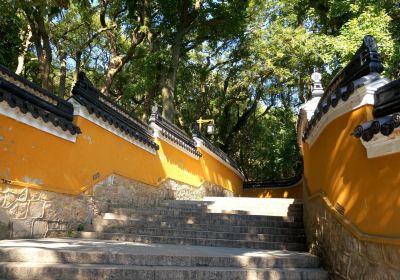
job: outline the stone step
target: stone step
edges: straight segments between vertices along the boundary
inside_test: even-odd
[[[319,268],[319,258],[307,253],[283,251],[273,251],[250,249],[195,246],[183,246],[156,244],[151,246],[139,243],[76,239],[65,239],[6,240],[0,241],[0,278],[25,280],[26,279],[116,279],[120,280],[127,279],[172,279],[176,280],[185,279],[247,279],[327,279],[327,273]]]
[[[194,207],[192,208],[201,207],[199,208],[207,207],[224,208],[228,210],[247,211],[252,212],[256,210],[255,207],[274,208],[284,208],[288,209],[289,207],[294,208],[303,208],[303,202],[294,202],[290,199],[278,200],[267,199],[257,200],[246,198],[224,198],[223,200],[215,201],[186,200],[164,200],[159,203],[160,206],[177,207]]]
[[[249,241],[245,240],[208,239],[198,238],[189,238],[165,236],[141,235],[137,234],[113,233],[95,232],[76,232],[75,237],[79,238],[100,239],[135,242],[139,242],[149,244],[167,244],[186,245],[203,246],[218,247],[241,248],[263,249],[274,250],[304,251],[306,250],[306,245],[303,243],[275,242]]]
[[[294,235],[305,236],[304,228],[269,227],[243,226],[218,225],[202,224],[183,224],[178,227],[175,225],[168,223],[146,223],[148,222],[137,223],[133,226],[131,225],[127,225],[127,221],[107,220],[99,220],[95,225],[96,231],[105,231],[110,230],[123,232],[124,228],[128,229],[133,228],[142,229],[151,228],[164,229],[204,231],[221,232],[241,233],[246,234],[262,234],[285,235]]]
[[[22,280],[52,280],[56,279],[60,280],[101,279],[115,279],[122,280],[126,279],[145,280],[158,280],[215,279],[223,280],[244,279],[248,280],[267,279],[299,279],[320,280],[327,279],[327,273],[320,269],[299,268],[287,269],[272,268],[262,269],[251,268],[201,267],[159,266],[142,266],[120,265],[90,264],[52,264],[22,263],[0,263],[0,277],[4,277],[11,280],[15,279]]]
[[[254,206],[258,207],[273,208],[273,207],[278,208],[284,208],[303,209],[303,203],[288,203],[287,201],[283,202],[273,203],[263,202],[259,203],[251,201],[244,203],[241,201],[229,201],[219,202],[211,201],[185,200],[187,201],[179,200],[162,200],[158,205],[158,207],[176,207],[180,206],[185,207],[185,206],[190,207],[201,207],[199,208],[209,207],[213,208],[214,207],[217,209],[223,206],[227,210],[231,210],[251,212],[257,213],[254,208]]]
[[[259,215],[269,215],[269,212],[276,212],[280,213],[285,210],[286,212],[290,210],[294,211],[298,210],[299,211],[303,209],[303,205],[280,206],[271,206],[263,211],[251,210],[225,209],[220,206],[213,205],[191,204],[187,204],[169,203],[163,202],[163,203],[155,207],[156,208],[182,209],[189,210],[207,210],[213,213],[220,213],[232,211],[240,214]],[[121,206],[123,207],[129,208],[129,205]],[[120,207],[117,205],[109,205],[115,207]],[[254,206],[257,207],[264,207],[262,206]]]
[[[250,220],[231,217],[222,218],[214,217],[195,216],[179,217],[170,216],[154,215],[122,215],[111,213],[106,213],[102,216],[104,220],[114,220],[131,222],[133,226],[137,222],[147,222],[160,223],[167,222],[171,224],[181,225],[182,224],[211,224],[218,225],[241,226],[259,226],[278,227],[301,228],[303,227],[303,221],[294,220],[290,217],[288,217],[286,221],[284,217],[275,217],[269,216],[264,219],[259,221],[255,220]]]
[[[255,223],[260,224],[274,222],[289,222],[287,223],[295,222],[302,223],[303,220],[302,217],[288,216],[264,216],[242,215],[227,214],[203,213],[196,213],[192,215],[179,215],[157,214],[149,212],[141,212],[141,211],[134,213],[125,213],[125,211],[116,211],[120,213],[111,212],[107,212],[102,215],[106,219],[120,219],[124,220],[129,219],[142,219],[155,218],[158,220],[174,219],[175,220],[187,220],[189,219],[199,221],[222,221],[232,223],[249,223],[253,224]]]
[[[61,250],[33,248],[20,248],[7,250],[0,249],[0,262],[4,263],[15,262],[56,264],[56,263],[73,264],[99,264],[122,265],[155,266],[165,266],[200,267],[204,266],[227,267],[254,268],[319,268],[320,262],[318,258],[306,253],[301,253],[285,254],[284,252],[267,254],[261,251],[264,255],[260,256],[252,255],[253,256],[207,254],[197,253],[197,255],[189,255],[182,254],[176,255],[172,255],[168,252],[155,252],[158,254],[146,254],[143,252],[138,253],[118,252],[111,253],[106,251],[95,251],[69,250],[61,249]]]
[[[196,246],[182,246],[163,244],[150,245],[142,243],[112,241],[108,240],[79,239],[74,238],[46,238],[40,239],[0,240],[0,262],[9,262],[70,263],[106,264],[151,265],[165,266],[179,264],[183,266],[218,266],[263,268],[282,267],[292,268],[299,267],[305,267],[314,268],[319,266],[319,258],[307,252],[295,252],[276,250],[260,250],[241,248],[231,248]]]
[[[188,210],[182,209],[159,208],[151,209],[129,208],[110,208],[108,212],[116,214],[125,215],[135,215],[139,214],[144,215],[154,215],[182,217],[183,216],[199,216],[224,218],[227,217],[233,217],[241,219],[258,220],[262,220],[267,218],[264,217],[283,217],[284,221],[290,218],[294,218],[296,220],[301,221],[303,217],[303,211],[289,211],[285,216],[271,215],[270,216],[262,215],[239,214],[227,213],[218,213]]]
[[[108,233],[124,233],[142,235],[165,236],[187,238],[219,239],[234,240],[260,241],[271,242],[280,242],[303,243],[307,242],[304,235],[288,235],[266,234],[237,233],[233,233],[229,231],[225,232],[194,230],[170,229],[156,228],[142,227],[144,228],[130,227],[123,228],[118,227],[116,228],[107,228],[102,231]]]

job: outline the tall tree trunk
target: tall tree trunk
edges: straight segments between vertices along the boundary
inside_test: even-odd
[[[138,25],[132,30],[130,45],[128,49],[125,54],[119,54],[118,47],[118,40],[116,36],[109,28],[106,22],[106,14],[107,4],[104,0],[102,10],[100,14],[100,22],[108,37],[111,50],[111,57],[110,62],[106,71],[106,77],[105,84],[101,90],[102,93],[109,93],[114,79],[116,75],[120,72],[127,62],[129,62],[134,56],[137,50],[137,47],[142,43],[145,38],[147,31],[143,31],[142,29],[147,30],[150,22],[149,15],[149,0],[144,0],[142,8],[140,12],[139,21]],[[111,20],[111,26],[118,27],[117,21],[115,15]]]
[[[185,35],[191,30],[191,25],[195,22],[201,8],[202,0],[196,0],[192,14],[190,14],[190,6],[192,2],[188,0],[182,0],[182,7],[179,24],[175,35],[174,41],[171,47],[171,65],[167,68],[164,75],[165,79],[161,90],[163,105],[163,109],[162,113],[163,117],[167,119],[172,121],[176,112],[174,104],[174,97],[176,86],[176,78],[178,70],[181,54],[182,45]]]
[[[167,67],[164,76],[165,80],[162,89],[161,88],[163,107],[162,116],[167,119],[172,121],[175,115],[174,96],[176,84],[176,77],[179,65],[181,52],[181,47],[184,34],[185,33],[183,28],[180,28],[177,32],[175,36],[174,42],[171,48],[171,63],[170,67]]]
[[[66,52],[61,52],[60,55],[60,73],[59,92],[59,96],[63,99],[66,91],[66,79],[67,75],[66,62],[67,55]]]
[[[43,16],[36,14],[34,17],[34,19],[37,24],[39,37],[41,42],[41,46],[42,50],[39,59],[39,70],[42,82],[42,87],[50,90],[50,75],[52,59],[52,56],[50,44],[50,40],[46,29],[44,20]]]
[[[120,72],[127,62],[133,58],[135,54],[137,46],[143,42],[145,35],[144,33],[140,32],[139,27],[134,31],[130,47],[129,48],[125,55],[117,55],[116,49],[112,51],[110,62],[106,72],[106,77],[105,84],[102,89],[102,93],[109,93],[114,79],[115,75]]]
[[[159,92],[162,86],[161,82],[162,80],[162,64],[159,60],[156,64],[156,69],[154,79],[155,77],[155,83],[150,89],[145,92],[143,103],[143,109],[142,120],[146,122],[149,118],[151,113],[151,108],[154,103],[155,98]],[[159,34],[151,33],[153,32],[148,32],[147,37],[149,44],[149,50],[151,54],[157,53],[160,49],[160,41]]]
[[[81,68],[82,51],[77,51],[75,55],[75,68],[73,76],[73,80],[74,84],[77,82],[79,73]]]
[[[23,38],[23,43],[21,51],[18,57],[18,65],[16,70],[15,73],[19,75],[21,74],[24,68],[25,62],[25,57],[28,50],[32,42],[31,41],[32,35],[32,31],[29,25],[28,24],[27,29],[24,33]]]

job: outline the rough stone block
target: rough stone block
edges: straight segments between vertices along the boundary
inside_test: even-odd
[[[36,220],[33,223],[33,228],[32,233],[33,237],[38,238],[45,237],[47,232],[47,223],[46,221]]]
[[[386,267],[374,264],[372,264],[368,266],[365,274],[363,279],[368,280],[391,280],[400,279],[398,278],[392,278],[393,274],[391,269],[389,269]]]
[[[11,237],[11,233],[10,224],[9,222],[5,223],[4,222],[0,222],[0,239],[7,239]]]
[[[26,218],[27,216],[28,209],[29,205],[29,202],[22,202],[16,201],[14,205],[9,209],[9,214],[14,218],[20,219],[22,218]]]
[[[28,188],[22,189],[23,190],[19,189],[16,188],[11,190],[16,193],[18,195],[18,199],[16,200],[23,202],[23,201],[27,201],[28,200],[28,196],[29,192]]]
[[[3,207],[8,208],[15,203],[18,197],[18,195],[10,192],[8,192],[5,194],[5,198],[4,202]]]
[[[44,206],[45,202],[41,201],[31,201],[29,204],[29,210],[28,208],[27,218],[42,218],[44,215]]]
[[[360,252],[360,248],[358,239],[356,238],[344,228],[342,227],[343,246],[343,250],[349,254],[358,253]]]
[[[43,191],[41,194],[41,195],[40,199],[46,201],[51,201],[56,199],[59,194],[58,194],[54,192]]]
[[[49,221],[48,224],[48,230],[58,230],[60,229],[60,225],[58,224],[61,224],[57,221]]]
[[[3,207],[6,201],[6,194],[2,192],[0,194],[0,207]]]
[[[342,253],[338,252],[336,256],[336,272],[341,276],[345,278],[347,277],[349,268],[350,266],[350,259],[349,255]]]
[[[400,269],[400,246],[390,245],[383,245],[382,247],[384,254],[385,258],[385,262],[389,265]]]
[[[12,237],[15,238],[30,238],[32,229],[33,220],[29,219],[18,219],[20,220],[13,219],[12,222]]]
[[[32,189],[29,190],[28,199],[31,201],[35,201],[40,200],[41,196],[43,191]]]
[[[45,205],[43,206],[44,210],[44,219],[51,221],[57,220],[61,218],[63,210],[60,204],[56,202],[45,202]]]
[[[382,246],[381,244],[377,244],[369,242],[362,242],[361,249],[361,253],[368,258],[371,263],[378,263],[383,261],[384,259],[383,253]]]
[[[367,265],[366,258],[364,257],[359,254],[352,254],[350,257],[350,267],[348,271],[348,278],[351,279],[362,279],[361,275],[362,276],[364,275]]]

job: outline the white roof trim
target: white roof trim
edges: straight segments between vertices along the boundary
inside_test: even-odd
[[[39,117],[35,120],[30,113],[25,113],[27,114],[22,113],[18,107],[12,108],[7,104],[8,103],[4,101],[0,103],[0,114],[32,127],[55,136],[71,142],[75,143],[76,141],[77,134],[73,135],[68,131],[64,131],[59,127],[55,127],[50,121],[46,123]]]
[[[400,152],[400,127],[397,127],[389,136],[385,136],[380,133],[374,135],[372,139],[367,142],[361,139],[361,142],[364,146],[367,152],[367,158],[374,158]]]
[[[314,144],[316,140],[326,127],[330,123],[341,116],[365,105],[374,105],[374,95],[377,89],[390,82],[390,80],[386,78],[382,78],[380,79],[360,88],[356,89],[346,102],[340,99],[335,108],[330,107],[327,113],[322,115],[322,117],[312,129],[309,135],[306,140],[310,147]]]
[[[148,152],[152,154],[157,154],[156,150],[155,150],[151,148],[125,133],[122,132],[118,129],[104,121],[99,118],[95,117],[88,112],[87,109],[72,98],[68,101],[73,104],[74,108],[74,116],[79,116],[99,126],[113,134],[125,140],[130,143],[135,145]]]

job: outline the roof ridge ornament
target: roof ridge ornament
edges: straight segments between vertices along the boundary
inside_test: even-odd
[[[323,87],[321,82],[322,76],[318,71],[314,70],[314,71],[311,76],[312,83],[311,88],[312,98],[318,97],[322,97],[324,93]]]

